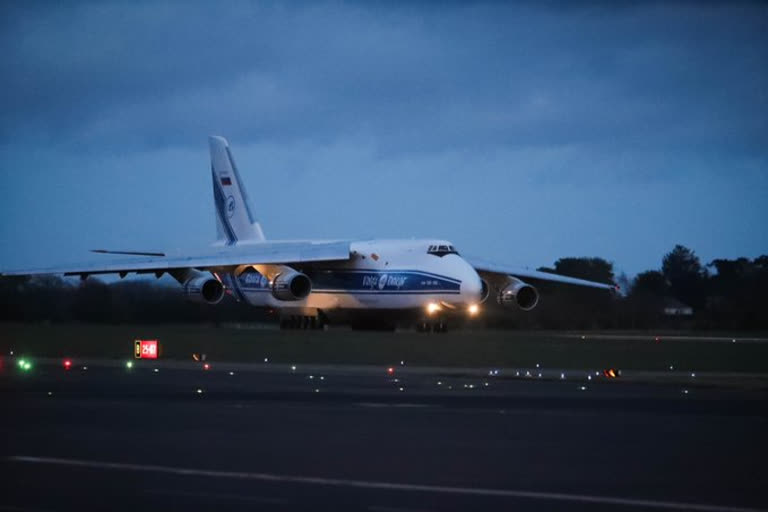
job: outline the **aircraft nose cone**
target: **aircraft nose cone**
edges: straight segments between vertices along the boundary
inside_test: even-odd
[[[464,279],[462,279],[461,290],[462,296],[467,303],[479,303],[482,297],[482,281],[474,268],[467,264],[467,269],[465,273]]]

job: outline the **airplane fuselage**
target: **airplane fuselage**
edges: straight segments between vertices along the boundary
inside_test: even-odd
[[[231,281],[231,287],[238,298],[258,307],[283,308],[312,308],[327,311],[337,309],[410,309],[423,308],[431,304],[440,304],[450,308],[463,308],[481,301],[482,283],[475,269],[460,256],[449,242],[438,240],[371,240],[351,243],[351,257],[348,261],[298,265],[293,267],[308,276],[312,284],[311,293],[305,298],[293,301],[280,300],[272,294],[272,284],[268,277],[249,267]]]

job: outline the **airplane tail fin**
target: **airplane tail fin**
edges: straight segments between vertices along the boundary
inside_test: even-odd
[[[259,241],[265,239],[261,226],[256,220],[252,212],[248,196],[239,174],[226,139],[219,136],[211,136],[209,139],[214,198],[217,223],[217,240],[228,245],[234,245],[241,241]]]

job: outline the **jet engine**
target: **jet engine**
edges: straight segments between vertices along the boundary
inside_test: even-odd
[[[491,288],[489,284],[485,279],[481,279],[481,297],[479,301],[480,303],[484,303],[488,298],[490,294]]]
[[[537,305],[539,298],[539,293],[534,287],[514,277],[509,277],[507,286],[501,289],[497,297],[498,303],[504,306],[509,306],[514,305],[525,311],[530,311]]]
[[[211,304],[217,304],[223,299],[225,291],[221,282],[214,278],[209,276],[199,276],[191,278],[185,282],[183,287],[185,296],[190,300],[195,302]]]
[[[300,300],[305,298],[311,293],[312,285],[310,278],[304,274],[293,270],[289,270],[278,274],[272,279],[272,294],[277,300],[289,301]]]

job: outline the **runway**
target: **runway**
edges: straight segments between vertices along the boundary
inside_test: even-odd
[[[505,510],[759,510],[767,508],[764,432],[768,431],[764,389],[728,389],[697,384],[621,382],[570,376],[565,379],[509,378],[479,370],[475,373],[414,370],[407,368],[305,367],[211,363],[209,369],[187,364],[144,364],[127,370],[122,363],[80,362],[67,371],[53,361],[39,363],[27,374],[7,366],[0,375],[0,397],[3,407],[0,510],[162,509],[439,511],[490,508]]]

